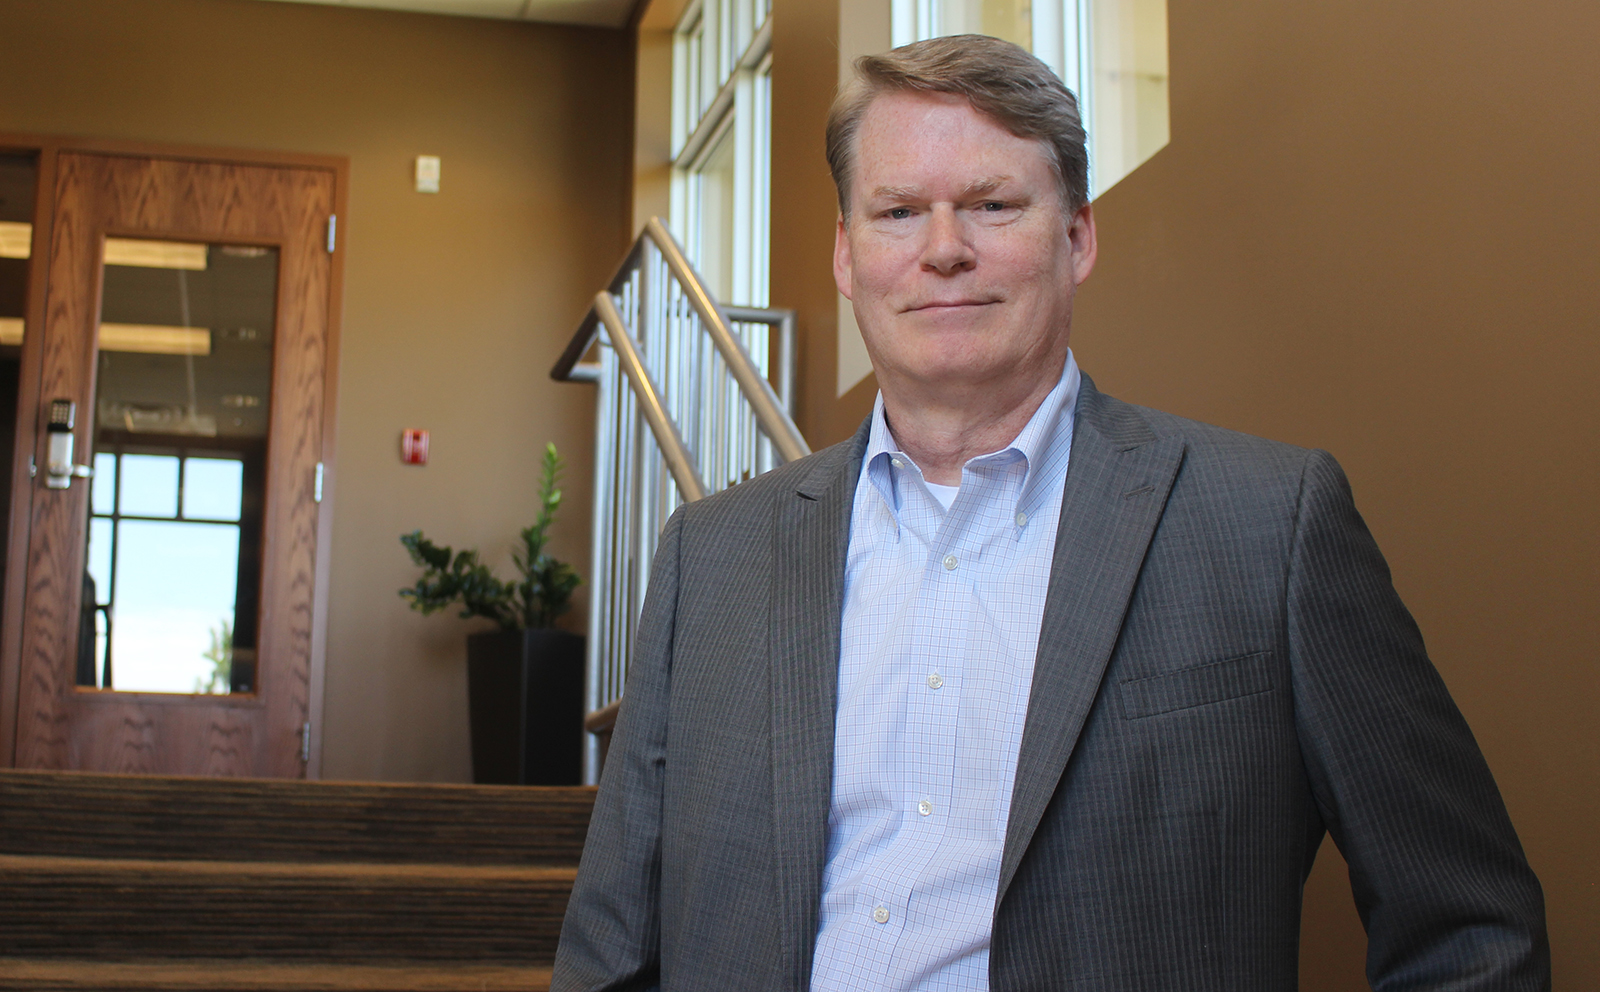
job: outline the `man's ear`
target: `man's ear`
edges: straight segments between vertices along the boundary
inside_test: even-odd
[[[1097,256],[1097,238],[1095,221],[1092,205],[1084,204],[1072,218],[1069,234],[1073,264],[1073,273],[1075,285],[1081,285],[1088,277],[1094,266]]]
[[[833,257],[833,270],[838,291],[848,299],[852,299],[852,280],[853,262],[849,240],[844,218],[841,213],[836,220],[836,239]]]

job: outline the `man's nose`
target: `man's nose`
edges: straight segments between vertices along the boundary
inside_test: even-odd
[[[940,203],[932,210],[925,230],[926,236],[921,262],[923,267],[948,275],[971,268],[975,262],[975,254],[954,208]]]

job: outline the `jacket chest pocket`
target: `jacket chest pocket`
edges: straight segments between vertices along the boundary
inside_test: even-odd
[[[1151,676],[1127,680],[1119,684],[1123,718],[1131,720],[1182,710],[1269,691],[1273,688],[1271,652],[1258,652]]]

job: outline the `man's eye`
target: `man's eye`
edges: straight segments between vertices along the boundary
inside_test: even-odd
[[[1006,208],[1006,204],[998,201],[987,201],[982,204],[981,210],[993,212],[1001,211]]]
[[[896,207],[887,211],[887,216],[892,219],[908,219],[912,214],[910,208],[906,207]]]

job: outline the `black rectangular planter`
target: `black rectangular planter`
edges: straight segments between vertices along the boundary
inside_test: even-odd
[[[469,708],[474,782],[480,784],[569,785],[580,783],[584,676],[584,637],[563,631],[544,629],[479,633],[468,637]]]

